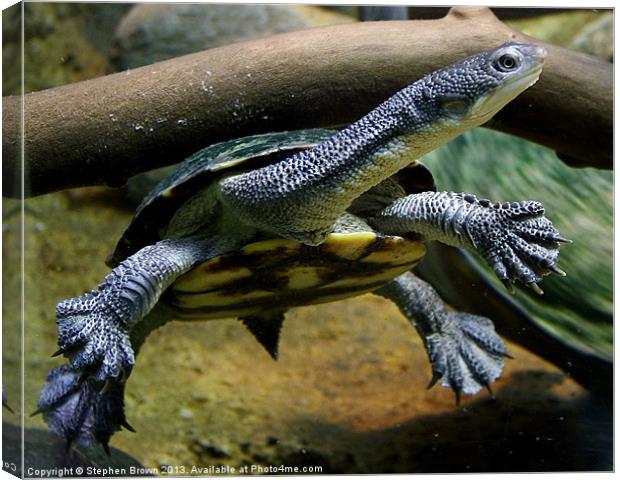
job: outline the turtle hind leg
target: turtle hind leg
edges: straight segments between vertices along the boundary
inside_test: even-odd
[[[67,364],[49,371],[46,383],[41,392],[35,414],[41,413],[53,432],[66,438],[68,449],[73,442],[85,447],[91,447],[97,443],[101,444],[105,451],[109,454],[108,443],[112,435],[123,427],[129,431],[136,432],[126,420],[124,409],[124,390],[129,371],[123,379],[98,382]],[[165,324],[174,317],[174,310],[160,301],[148,315],[131,330],[131,345],[137,355],[147,336],[154,330]]]
[[[492,325],[485,325],[487,319],[464,313],[448,312],[446,323],[455,322],[449,328],[426,337],[426,344],[433,371],[435,382],[441,380],[442,386],[453,388],[457,396],[457,404],[461,393],[476,394],[482,387],[486,387],[492,394],[491,385],[500,375],[504,365],[505,349],[500,349],[503,345],[493,330]]]
[[[99,443],[109,455],[108,443],[111,436],[123,427],[131,431],[135,431],[126,420],[124,410],[124,385],[119,382],[111,382],[103,393],[91,379],[86,379],[68,364],[51,370],[47,377],[47,381],[40,395],[36,413],[42,413],[44,418],[53,432],[67,439],[67,449],[75,442],[84,447],[92,447]]]
[[[423,339],[432,366],[432,378],[429,387],[438,382],[443,386],[452,388],[459,402],[461,393],[472,394],[477,393],[483,387],[491,390],[491,385],[501,374],[507,352],[505,345],[495,331],[492,322],[487,318],[469,314],[449,311],[439,296],[431,286],[408,271],[376,291],[376,293],[395,302],[401,311],[411,322]]]

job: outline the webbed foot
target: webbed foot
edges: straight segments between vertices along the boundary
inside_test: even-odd
[[[127,330],[127,324],[132,315],[133,303],[124,299],[112,299],[105,289],[106,283],[99,289],[79,297],[65,300],[57,305],[58,344],[60,348],[54,355],[63,354],[70,359],[73,368],[100,381],[122,379],[126,378],[135,362],[135,357]]]
[[[109,383],[105,393],[100,392],[100,386],[87,379],[83,379],[82,375],[69,365],[64,365],[49,372],[46,383],[41,392],[36,413],[42,413],[45,420],[53,432],[67,439],[67,449],[74,442],[85,447],[91,447],[98,443],[102,445],[105,451],[109,454],[108,442],[111,436],[122,427],[134,432],[134,429],[127,423],[124,412],[124,385],[117,382]]]
[[[229,243],[219,243],[207,244],[193,240],[164,240],[143,248],[117,265],[97,289],[78,297],[59,302],[56,309],[60,349],[55,354],[63,354],[69,358],[74,369],[96,380],[103,381],[124,381],[136,361],[129,334],[144,318],[156,304],[161,294],[177,277],[190,269],[196,262],[213,256],[229,247]]]
[[[433,377],[430,383],[429,388],[440,380],[442,386],[452,388],[459,404],[461,393],[474,394],[484,387],[491,391],[491,385],[501,374],[504,364],[504,357],[508,356],[505,344],[496,333],[492,322],[486,318],[466,313],[452,312],[445,310],[439,319],[437,331],[424,336],[427,350],[432,367]]]
[[[542,278],[552,272],[564,276],[564,272],[557,267],[560,243],[567,241],[544,215],[544,206],[538,202],[530,201],[491,204],[488,200],[477,200],[473,195],[464,195],[465,200],[484,207],[474,210],[474,214],[463,222],[466,231],[473,246],[485,259],[509,291],[513,292],[513,283],[518,281],[531,288],[538,294],[543,294],[542,290],[538,285]]]
[[[440,380],[443,386],[452,388],[456,394],[458,403],[461,393],[474,394],[484,387],[490,390],[492,382],[500,376],[504,365],[504,358],[508,356],[505,345],[494,329],[493,323],[488,318],[448,310],[437,293],[429,284],[418,278],[412,272],[406,272],[376,291],[376,293],[395,302],[402,312],[411,322],[423,340],[430,360],[433,376],[429,388]]]
[[[493,203],[485,199],[477,199],[475,195],[449,192],[423,192],[398,199],[369,220],[371,225],[383,232],[397,234],[415,232],[427,240],[438,240],[447,244],[476,250],[484,258],[507,288],[512,291],[512,284],[518,280],[538,293],[543,293],[538,284],[544,276],[552,272],[561,275],[565,273],[557,267],[560,242],[568,242],[544,215],[544,207],[539,202],[531,201]]]

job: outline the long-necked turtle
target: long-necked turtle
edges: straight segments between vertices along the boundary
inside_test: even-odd
[[[448,311],[434,290],[409,271],[424,254],[423,240],[436,240],[478,251],[507,285],[518,280],[540,292],[537,282],[550,272],[562,273],[556,266],[560,242],[564,240],[544,215],[543,205],[532,201],[499,204],[477,199],[474,195],[434,191],[427,171],[413,160],[468,129],[480,125],[539,78],[546,53],[542,47],[508,43],[441,69],[406,87],[357,122],[327,138],[311,131],[257,136],[213,146],[194,155],[145,199],[108,262],[114,268],[97,290],[58,303],[57,312],[60,352],[70,358],[70,364],[51,371],[38,404],[53,430],[81,443],[107,442],[111,434],[126,424],[123,409],[123,385],[135,362],[135,352],[150,330],[177,315],[194,319],[238,315],[272,355],[276,356],[278,331],[288,307],[328,301],[372,291],[395,302],[422,336],[432,365],[433,379],[457,392],[474,393],[500,376],[506,349],[487,318]]]

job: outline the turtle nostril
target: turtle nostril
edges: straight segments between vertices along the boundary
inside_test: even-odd
[[[544,60],[545,59],[546,59],[548,52],[546,48],[542,46],[538,45],[537,47],[536,45],[536,52],[540,59]]]

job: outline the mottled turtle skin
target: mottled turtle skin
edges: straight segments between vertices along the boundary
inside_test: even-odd
[[[271,163],[293,154],[310,148],[334,135],[337,131],[324,129],[310,129],[291,132],[280,132],[241,138],[212,145],[195,153],[189,157],[169,176],[162,181],[148,194],[137,208],[134,217],[118,242],[114,252],[105,260],[108,266],[115,267],[123,260],[147,245],[151,245],[161,239],[160,230],[165,227],[180,207],[201,189],[213,182],[223,174],[229,174],[234,171],[244,171]]]
[[[238,250],[218,256],[200,264],[178,278],[171,286],[164,300],[174,308],[177,319],[210,319],[228,317],[243,317],[277,309],[330,302],[375,290],[399,275],[413,268],[422,258],[426,250],[424,244],[414,235],[406,237],[380,234],[362,225],[339,225],[337,232],[330,233],[321,245],[311,246],[292,240],[279,238],[265,239],[250,243]],[[252,136],[221,143],[204,149],[190,157],[175,172],[156,187],[143,201],[107,263],[111,268],[141,248],[158,241],[158,231],[165,227],[180,205],[184,203],[201,187],[233,169],[243,170],[268,164],[292,153],[310,148],[333,136],[336,130],[311,129]],[[412,163],[392,178],[407,194],[435,190],[432,173],[412,158]]]
[[[432,287],[410,272],[425,254],[424,242],[434,240],[478,252],[508,287],[519,281],[541,294],[538,284],[549,272],[564,274],[557,266],[560,242],[566,241],[544,215],[544,207],[536,201],[494,203],[471,194],[435,191],[430,172],[414,160],[467,130],[484,123],[539,78],[547,52],[539,46],[509,43],[467,58],[432,73],[401,90],[352,125],[336,132],[309,130],[261,135],[210,146],[189,158],[144,200],[107,263],[113,269],[97,288],[81,296],[59,302],[56,309],[60,350],[71,362],[50,372],[38,404],[52,430],[83,445],[107,444],[111,435],[123,426],[130,429],[123,410],[124,385],[136,361],[136,354],[150,331],[175,318],[192,320],[237,316],[275,359],[277,355],[279,332],[287,310],[296,306],[328,302],[370,291],[394,302],[422,337],[432,368],[432,384],[438,382],[460,394],[477,392],[499,378],[508,351],[488,318],[449,310]]]

